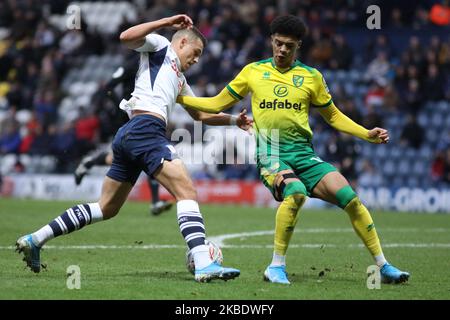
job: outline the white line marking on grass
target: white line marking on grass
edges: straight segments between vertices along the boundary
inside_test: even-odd
[[[111,250],[129,250],[142,249],[140,250],[163,249],[183,249],[187,247],[183,245],[155,244],[131,245],[95,245],[45,245],[43,249],[70,250],[92,250],[96,249]],[[275,232],[272,230],[258,231],[229,234],[207,237],[221,247],[226,248],[246,249],[247,248],[273,248],[272,244],[263,245],[231,244],[225,244],[225,240],[240,238],[244,239],[250,237],[267,235],[271,235]],[[383,243],[383,248],[450,248],[450,243]],[[335,248],[339,247],[356,248],[364,247],[364,244],[352,244],[346,245],[319,243],[311,243],[307,244],[291,244],[289,248],[308,248],[312,249],[319,248]],[[433,233],[440,232],[450,232],[449,228],[431,228],[427,229],[411,228],[384,228],[381,232],[397,232],[424,233],[429,232]],[[299,229],[296,233],[302,234],[303,233],[352,233],[355,231],[351,228],[307,228],[303,229]],[[13,250],[16,246],[0,246],[0,250]]]
[[[450,248],[450,243],[387,243],[382,245],[383,248]],[[353,245],[355,244],[347,246],[350,248],[359,247],[357,248],[364,247],[364,245],[363,244]]]
[[[219,246],[221,247],[225,247],[226,246],[224,242],[225,240],[237,238],[243,238],[255,236],[270,235],[271,235],[275,232],[272,230],[269,230],[265,231],[247,232],[231,234],[227,234],[216,236],[206,237],[209,239],[214,242]]]
[[[184,249],[187,247],[183,245],[170,245],[150,244],[148,245],[142,245],[138,246],[128,245],[77,245],[69,246],[65,245],[61,246],[49,245],[45,245],[44,249],[55,250],[94,250],[98,249],[103,250],[141,250],[164,249]],[[384,243],[382,248],[450,248],[450,243]],[[311,249],[324,248],[360,248],[365,246],[362,244],[351,244],[345,245],[312,243],[306,244],[291,244],[288,248],[304,248]],[[273,248],[273,245],[229,245],[223,244],[221,248],[246,249],[254,249]],[[14,250],[16,246],[0,246],[0,250]]]
[[[96,249],[105,250],[138,250],[167,249],[182,249],[187,247],[183,245],[164,245],[152,244],[150,245],[135,246],[123,245],[85,245],[63,246],[46,245],[43,249],[55,250],[92,250]],[[382,248],[450,248],[450,243],[384,243]],[[365,246],[362,244],[351,244],[347,245],[325,244],[291,244],[288,248],[306,248],[310,249],[323,248],[360,248]],[[248,249],[253,249],[272,248],[272,245],[225,245],[221,248]],[[0,246],[0,250],[14,250],[16,246]]]
[[[67,250],[65,249],[74,250],[81,250],[102,249],[109,249],[107,250],[114,249],[142,249],[146,250],[153,249],[174,249],[187,248],[183,245],[173,245],[151,244],[146,245],[63,245],[59,246],[53,245],[44,245],[43,249],[48,249]],[[0,248],[5,250],[10,249],[15,249],[15,246],[0,246]]]
[[[244,232],[243,233],[227,234],[209,237],[207,237],[218,245],[226,247],[227,246],[224,242],[225,240],[239,238],[245,238],[249,237],[266,235],[270,235],[274,234],[274,230],[265,230],[267,231]],[[311,228],[301,229],[301,228],[296,231],[296,234],[309,233],[354,233],[353,228]],[[423,229],[413,228],[385,228],[379,231],[382,233],[393,232],[406,232],[413,233],[422,232],[420,233],[430,232],[434,233],[439,232],[450,232],[450,229],[442,228]]]

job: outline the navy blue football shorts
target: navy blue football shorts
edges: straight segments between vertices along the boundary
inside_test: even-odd
[[[152,176],[165,160],[170,161],[177,158],[175,149],[166,137],[166,125],[163,120],[151,115],[142,114],[134,117],[119,129],[114,138],[112,143],[113,157],[113,162],[107,174],[108,177],[120,182],[129,182],[134,185],[142,170],[148,175]]]

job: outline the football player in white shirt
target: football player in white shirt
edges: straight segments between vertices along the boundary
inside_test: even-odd
[[[166,137],[166,127],[168,115],[175,104],[178,95],[193,95],[183,73],[199,60],[207,40],[194,26],[191,19],[186,15],[176,15],[155,21],[136,25],[121,33],[120,40],[131,49],[141,52],[140,67],[136,76],[135,88],[129,101],[122,101],[121,106],[130,115],[130,120],[120,128],[113,140],[113,163],[104,180],[100,199],[97,203],[80,204],[69,209],[47,225],[33,233],[23,236],[17,240],[16,247],[19,253],[23,253],[27,264],[34,272],[40,272],[40,250],[44,243],[55,237],[75,231],[86,225],[114,217],[120,210],[142,170],[156,179],[174,196],[177,202],[177,213],[180,230],[194,257],[196,281],[207,282],[213,279],[229,280],[239,276],[240,270],[223,267],[211,259],[208,248],[205,244],[205,228],[197,201],[197,195],[192,181],[183,163],[177,156],[175,150]],[[189,110],[192,117],[211,125],[226,125],[235,124],[246,131],[252,126],[252,119],[247,118],[244,111],[237,118],[226,114],[211,114]],[[169,42],[165,37],[151,33],[162,27],[172,27],[178,30]]]

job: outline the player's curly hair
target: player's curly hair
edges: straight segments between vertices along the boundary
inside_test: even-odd
[[[270,25],[270,29],[271,35],[277,33],[282,35],[293,36],[300,40],[304,37],[307,31],[307,27],[303,20],[297,16],[291,15],[283,15],[285,16],[280,16],[276,18],[272,21]]]

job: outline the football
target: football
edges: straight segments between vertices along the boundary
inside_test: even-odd
[[[223,261],[223,255],[220,247],[215,243],[211,241],[206,239],[205,242],[205,246],[206,244],[209,248],[209,253],[212,260],[220,265],[222,265]],[[194,274],[195,270],[195,265],[193,256],[190,251],[189,248],[186,252],[186,266],[188,270],[191,274]]]

